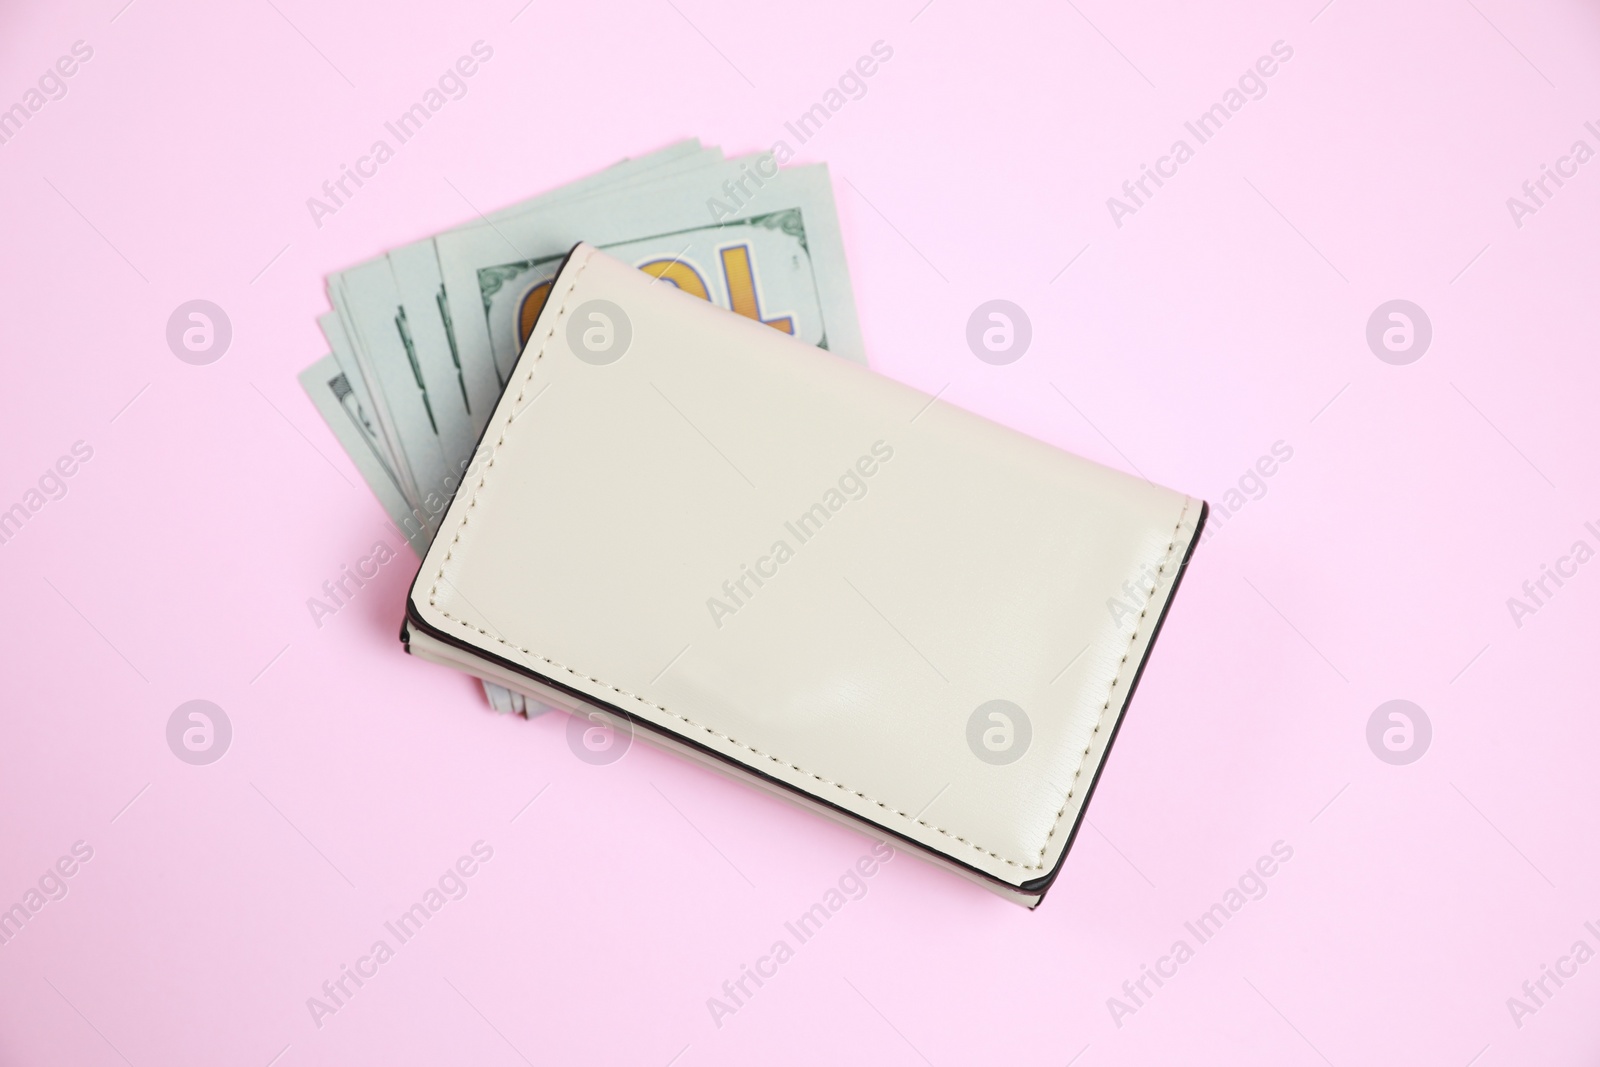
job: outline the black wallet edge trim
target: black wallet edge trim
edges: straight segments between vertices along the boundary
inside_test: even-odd
[[[578,702],[603,709],[629,723],[631,728],[664,737],[674,744],[685,745],[730,767],[736,775],[753,776],[787,792],[840,813],[850,823],[868,827],[913,852],[923,853],[955,866],[1007,892],[1033,897],[1029,907],[1037,907],[1054,883],[1071,852],[1123,722],[1202,534],[1209,515],[1209,504],[1203,500],[1200,516],[1133,676],[1101,758],[1093,774],[1062,852],[1051,871],[1021,884],[1007,882],[952,855],[936,851],[881,824],[682,735],[671,733],[618,707],[467,642],[428,623],[422,617],[408,588],[405,617],[399,635],[408,652],[411,626],[430,637],[573,697]],[[552,280],[554,292],[569,267],[580,242],[570,249]],[[555,313],[548,301],[536,320],[530,339],[538,330],[546,313]],[[474,455],[480,450],[491,425],[487,423],[475,446]],[[466,481],[461,480],[443,514],[447,514]],[[426,552],[410,587],[414,588],[426,558]]]
[[[1052,886],[1076,840],[1102,774],[1109,760],[1124,719],[1132,703],[1144,671],[1195,551],[1201,540],[1209,514],[1209,504],[1202,499],[1202,509],[1189,545],[1175,573],[1171,589],[1153,627],[1143,655],[1130,682],[1128,693],[1107,739],[1106,747],[1083,798],[1078,814],[1060,858],[1052,871],[1019,887],[1024,892],[1039,891],[1041,901],[1044,893]]]

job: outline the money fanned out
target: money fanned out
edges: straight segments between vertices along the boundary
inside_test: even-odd
[[[332,275],[326,280],[333,309],[318,320],[331,352],[300,374],[300,382],[400,533],[421,558],[433,536],[549,292],[552,279],[569,249],[582,239],[691,294],[864,365],[864,356],[829,179],[823,164],[778,168],[768,155],[725,160],[720,150],[689,140],[646,155]],[[495,710],[536,714],[544,709],[529,699],[486,681],[484,691]]]

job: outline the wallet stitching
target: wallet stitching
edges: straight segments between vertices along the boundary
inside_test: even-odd
[[[1104,725],[1106,716],[1140,633],[1140,628],[1152,604],[1155,590],[1159,588],[1161,576],[1171,562],[1178,542],[1178,536],[1193,500],[1186,495],[1183,508],[1173,529],[1172,537],[1149,590],[1145,591],[1146,603],[1135,621],[1133,631],[1098,716],[1060,809],[1039,851],[1037,865],[1030,865],[1025,869],[1042,869],[1044,858],[1076,791],[1078,782],[1098,735]]]
[[[504,646],[660,712],[748,752],[857,797],[891,813],[958,842],[1013,867],[1025,870],[1044,870],[1043,857],[1075,793],[1076,785],[1105,717],[1139,633],[1139,624],[1148,612],[1149,604],[1141,611],[1121,662],[1066,796],[1035,863],[1027,864],[1016,861],[912,814],[897,809],[862,792],[826,778],[738,740],[644,698],[510,642],[466,620],[457,617],[438,604],[438,592],[447,564],[451,560],[495,462],[495,456],[516,416],[511,413],[503,425],[429,591],[428,602],[443,617]],[[510,409],[514,412],[525,394],[548,344],[567,311],[567,304],[596,250],[591,249],[573,275],[552,322],[530,364],[529,370]],[[1149,595],[1152,595],[1172,557],[1179,533],[1193,500],[1187,497]]]

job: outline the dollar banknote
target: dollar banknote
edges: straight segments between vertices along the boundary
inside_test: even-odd
[[[715,205],[728,195],[725,186],[749,173],[753,159],[712,165],[637,187],[534,208],[497,222],[466,226],[436,238],[452,329],[463,360],[492,366],[497,385],[503,388],[566,252],[581,239],[683,290],[850,359],[865,362],[826,167],[816,165],[779,170],[746,200],[744,209],[722,218]]]
[[[350,381],[331,353],[302,372],[299,380],[326,423],[388,515],[397,532],[405,538],[420,558],[429,545],[420,530],[408,535],[402,521],[409,514],[410,508],[384,458],[369,416],[357,398]],[[550,709],[489,680],[480,680],[488,702],[494,710],[504,713],[520,713],[532,717]]]
[[[328,285],[333,318],[323,320],[329,346],[378,429],[384,453],[402,493],[417,507],[439,493],[450,458],[467,453],[482,427],[471,419],[471,412],[491,409],[501,391],[491,367],[463,364],[451,333],[434,240],[431,236],[330,276]],[[595,175],[473,221],[479,223],[513,217],[533,208],[649,180],[655,175],[680,173],[721,162],[721,152],[692,140],[610,167]]]
[[[465,223],[329,276],[331,311],[319,319],[331,353],[302,373],[300,382],[398,531],[420,557],[431,540],[546,298],[564,256],[581,239],[679,289],[847,359],[865,362],[829,177],[821,164],[780,169],[767,156],[725,160],[719,150],[687,140]],[[536,713],[538,704],[485,681],[485,693],[496,710]]]

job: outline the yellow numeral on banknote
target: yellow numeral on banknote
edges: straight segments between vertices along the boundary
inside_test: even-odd
[[[768,320],[761,317],[752,261],[747,245],[736,245],[721,250],[720,258],[733,312],[792,335],[796,332],[792,317],[784,316]],[[680,259],[657,259],[640,265],[639,270],[675,285],[679,290],[710,301],[710,291],[704,280],[694,267]],[[519,343],[524,345],[548,299],[554,279],[535,285],[524,297],[519,308],[518,321]]]
[[[756,294],[754,273],[747,245],[736,245],[722,250],[720,256],[729,292],[732,309],[736,313],[766,324],[791,335],[795,333],[793,320],[789,316],[767,320],[762,319]]]

